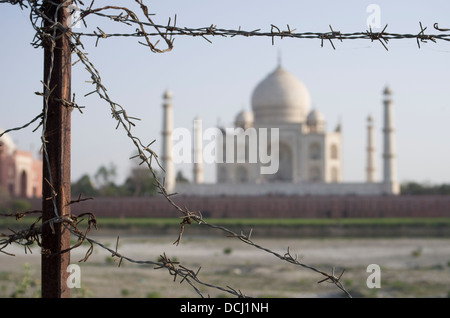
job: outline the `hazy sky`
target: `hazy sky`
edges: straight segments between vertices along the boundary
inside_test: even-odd
[[[378,41],[364,40],[334,41],[335,51],[326,40],[322,49],[320,39],[276,39],[273,46],[270,38],[210,38],[212,44],[203,39],[178,36],[172,52],[161,54],[152,53],[133,38],[101,39],[97,48],[92,40],[85,39],[85,48],[99,72],[111,98],[126,108],[129,115],[141,118],[133,132],[146,143],[156,139],[154,150],[161,153],[162,95],[167,88],[174,93],[175,127],[192,128],[194,117],[201,116],[204,128],[215,126],[218,121],[229,126],[240,109],[251,109],[250,100],[253,89],[277,65],[277,55],[281,52],[283,66],[305,84],[311,95],[312,105],[325,115],[328,130],[334,129],[340,118],[343,126],[344,181],[365,181],[366,118],[371,113],[375,120],[378,177],[382,171],[382,91],[387,84],[393,91],[399,180],[440,183],[450,182],[450,42],[422,43],[420,50],[415,40],[390,40],[387,52]],[[220,28],[270,31],[271,23],[285,30],[287,24],[298,31],[328,32],[330,26],[344,33],[366,31],[369,5],[376,4],[380,7],[381,28],[388,24],[387,32],[418,34],[420,20],[431,34],[440,33],[432,28],[436,22],[443,28],[450,28],[450,1],[253,1],[194,1],[178,0],[174,1],[144,1],[155,14],[153,21],[164,24],[177,13],[177,26],[201,27],[213,24]],[[43,51],[30,46],[34,33],[28,18],[28,10],[21,11],[18,6],[0,4],[0,71],[0,127],[6,129],[24,124],[41,112],[42,100],[33,93],[41,90]],[[86,106],[82,113],[72,112],[72,179],[76,180],[84,173],[94,174],[102,164],[114,163],[119,169],[118,183],[126,176],[131,166],[129,158],[135,148],[122,129],[115,130],[116,122],[111,118],[109,106],[95,95],[82,97],[93,89],[88,74],[78,62],[73,68],[72,91],[76,93],[78,104]],[[40,146],[40,131],[32,133],[34,126],[10,134],[21,149],[37,151]],[[87,21],[90,31],[98,25],[105,32],[124,32],[136,30],[95,19]],[[215,180],[214,167],[206,167],[206,181]],[[189,179],[191,175],[191,166],[177,166]],[[133,1],[114,1],[115,4],[129,5],[138,10]],[[95,1],[95,5],[99,6],[106,1]]]

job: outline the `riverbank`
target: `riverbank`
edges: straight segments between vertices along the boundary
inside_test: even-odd
[[[268,238],[280,237],[307,238],[337,237],[382,238],[399,238],[403,237],[412,238],[428,237],[439,238],[450,238],[450,218],[346,218],[342,219],[306,218],[206,218],[207,224],[198,224],[194,222],[185,225],[186,230],[195,235],[219,236],[223,235],[224,231],[207,225],[209,224],[225,228],[237,233],[252,231]],[[103,217],[97,219],[97,225],[101,232],[107,235],[113,235],[124,233],[139,235],[174,235],[180,232],[180,218],[113,218]],[[12,229],[17,231],[29,226],[34,222],[35,218],[27,218],[17,221],[12,218],[0,218],[0,231],[5,233]],[[88,223],[84,221],[81,226]]]
[[[353,297],[401,298],[408,297],[448,297],[450,292],[450,239],[446,238],[314,238],[268,238],[257,231],[251,236],[255,243],[283,256],[288,250],[303,263],[330,273],[335,266],[337,275],[345,269],[341,281]],[[321,275],[309,269],[294,265],[279,259],[266,251],[248,245],[235,238],[220,236],[208,236],[196,235],[187,229],[179,245],[173,245],[178,235],[137,235],[121,231],[117,251],[132,260],[157,262],[162,254],[178,265],[198,272],[198,277],[202,282],[223,288],[230,287],[252,297],[286,298],[299,297],[345,297],[344,293],[331,283],[316,283],[323,279]],[[71,251],[71,263],[79,265],[81,272],[81,288],[71,290],[72,297],[99,297],[103,298],[142,297],[199,297],[195,289],[179,277],[172,276],[166,269],[159,269],[154,265],[135,264],[112,257],[110,252],[96,245],[92,254],[87,262],[79,262],[88,250],[88,244]],[[10,297],[25,283],[25,292],[19,296],[32,297],[39,294],[40,278],[40,249],[36,246],[32,247],[32,253],[26,253],[21,246],[14,245],[6,248],[14,257],[0,254],[0,297]],[[367,283],[368,276],[367,267],[372,263],[380,266],[380,288],[368,288]],[[234,297],[223,290],[200,284],[194,284],[204,297]],[[92,237],[111,249],[116,250],[117,236],[110,235],[99,229]]]
[[[198,224],[194,222],[185,225],[185,230],[194,235],[220,236],[224,234],[223,230],[208,225],[223,227],[237,233],[252,231],[254,234],[269,238],[293,238],[352,237],[368,238],[399,237],[440,237],[445,238],[450,236],[450,218],[358,218],[336,219],[286,218],[208,218],[204,220],[209,224]],[[98,218],[98,225],[105,233],[114,234],[115,231],[137,234],[152,235],[173,235],[179,233],[181,219],[177,218]]]

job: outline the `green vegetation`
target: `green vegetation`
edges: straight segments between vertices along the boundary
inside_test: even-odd
[[[21,282],[16,286],[15,290],[11,293],[10,297],[13,298],[18,298],[27,297],[26,295],[29,291],[31,287],[36,287],[36,282],[32,279],[31,274],[31,269],[30,264],[26,263],[24,267],[25,272]],[[37,297],[39,291],[37,291],[33,296],[33,297]]]
[[[75,198],[81,193],[85,196],[131,196],[154,195],[158,192],[151,173],[147,168],[137,165],[131,169],[128,177],[122,185],[117,185],[115,182],[117,175],[117,167],[112,162],[107,166],[104,165],[99,167],[93,178],[87,174],[82,175],[79,179],[72,183],[72,194]],[[450,184],[444,184],[434,185],[423,183],[411,182],[407,182],[401,185],[401,195],[450,195]],[[183,175],[181,171],[178,171],[176,177],[177,183],[189,183],[188,179]]]
[[[339,219],[319,218],[209,218],[205,220],[209,223],[217,225],[246,227],[267,226],[295,227],[304,226],[400,226],[404,225],[417,226],[428,226],[432,227],[439,226],[450,226],[450,217],[448,218],[343,218]],[[179,225],[181,221],[179,218],[117,218],[101,217],[97,219],[98,223],[99,229],[106,228],[150,227],[156,227],[165,228]],[[5,228],[15,224],[22,226],[28,225],[36,220],[30,217],[17,221],[13,218],[0,218],[0,227]]]
[[[343,226],[352,225],[383,226],[414,225],[423,226],[429,226],[450,225],[450,218],[353,218],[336,219],[316,218],[226,218],[208,218],[207,223],[226,226],[295,226],[320,226],[339,225]],[[99,226],[110,227],[120,227],[125,226],[146,227],[151,226],[164,227],[176,225],[180,225],[180,219],[174,218],[126,218],[122,219],[116,218],[99,218],[98,221]]]
[[[149,170],[143,167],[134,167],[130,170],[130,174],[122,185],[117,185],[115,181],[117,174],[116,172],[117,168],[112,162],[108,167],[102,166],[98,169],[94,176],[95,184],[89,175],[85,174],[78,179],[77,181],[72,183],[71,188],[72,196],[77,197],[81,194],[84,196],[151,196],[157,194],[157,188],[155,184],[153,176]]]
[[[409,183],[402,184],[401,187],[401,194],[404,195],[450,195],[450,184],[432,185],[425,184],[421,184],[414,182],[407,182]]]
[[[269,237],[289,235],[317,236],[321,237],[330,236],[411,236],[449,236],[450,218],[383,218],[333,219],[310,219],[298,218],[286,219],[266,218],[206,218],[207,223],[225,227],[238,233],[242,231],[247,232],[251,229],[257,230],[253,232]],[[103,229],[133,231],[149,233],[174,233],[179,230],[181,220],[177,218],[99,218],[98,223],[99,230]],[[189,225],[189,230],[199,233],[221,234],[206,226],[202,226],[195,223]]]
[[[413,257],[417,257],[416,258],[421,256],[422,254],[422,247],[417,247],[419,248],[415,249],[411,252],[411,256]]]
[[[160,298],[162,297],[160,292],[156,291],[151,291],[153,292],[150,292],[146,294],[146,298]]]
[[[230,247],[225,247],[223,251],[224,254],[228,255],[232,253],[232,248]]]

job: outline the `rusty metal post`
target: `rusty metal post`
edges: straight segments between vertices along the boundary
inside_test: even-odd
[[[68,205],[71,199],[70,193],[71,143],[71,109],[61,101],[71,101],[71,52],[68,38],[64,35],[56,39],[52,60],[52,47],[48,40],[43,39],[44,47],[44,83],[46,83],[51,70],[51,78],[49,86],[51,93],[48,103],[47,121],[43,134],[46,141],[46,147],[48,162],[45,154],[43,160],[43,198],[42,205],[44,222],[58,216],[70,216],[70,209]],[[61,298],[70,296],[70,290],[67,286],[68,274],[66,270],[70,262],[70,252],[60,253],[70,247],[70,232],[60,223],[55,223],[53,227],[45,223],[42,229],[42,251],[41,264],[42,298]],[[54,17],[58,6],[66,1],[62,0],[52,1],[44,1],[43,7],[48,17]],[[57,13],[58,20],[63,26],[67,26],[70,13],[65,7],[60,7]],[[49,21],[44,20],[46,28],[50,27]],[[61,31],[57,31],[57,36],[61,35]],[[48,183],[51,179],[53,184]]]

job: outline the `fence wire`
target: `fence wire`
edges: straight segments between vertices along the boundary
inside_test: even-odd
[[[158,178],[156,169],[164,170],[159,161],[157,153],[151,147],[154,141],[144,144],[133,132],[133,128],[139,119],[129,115],[124,107],[112,100],[109,96],[98,71],[88,57],[82,42],[82,38],[95,37],[97,46],[99,41],[113,37],[134,37],[144,39],[144,42],[138,41],[155,53],[164,53],[173,49],[175,36],[200,37],[211,43],[211,37],[261,37],[270,38],[273,45],[275,38],[319,39],[323,48],[324,41],[328,41],[333,49],[337,49],[333,41],[362,40],[379,41],[387,51],[389,40],[415,39],[419,48],[421,43],[443,41],[450,41],[450,29],[440,28],[437,22],[432,26],[439,34],[428,34],[424,32],[428,29],[419,22],[420,30],[416,33],[406,34],[388,33],[386,25],[381,32],[374,32],[370,29],[363,32],[345,33],[334,30],[330,24],[330,32],[298,32],[287,25],[285,30],[271,24],[270,31],[233,29],[219,28],[215,25],[198,28],[180,27],[176,25],[178,18],[169,19],[167,25],[153,23],[153,16],[142,0],[133,1],[139,6],[139,11],[120,6],[112,6],[94,7],[95,1],[91,1],[88,6],[81,1],[66,1],[58,6],[54,17],[47,16],[41,8],[45,4],[58,5],[52,1],[22,0],[0,0],[0,3],[8,3],[30,11],[30,21],[36,33],[32,43],[33,47],[38,48],[50,44],[52,56],[56,41],[62,35],[70,40],[71,51],[79,58],[73,65],[81,62],[90,77],[94,89],[86,95],[95,94],[109,105],[112,117],[117,123],[116,129],[122,127],[137,151],[137,157],[141,160],[140,164],[145,165],[153,176],[160,194],[164,196],[169,204],[180,213],[181,218],[179,235],[174,244],[179,245],[187,224],[196,223],[224,232],[228,236],[272,255],[283,261],[314,271],[324,278],[318,282],[331,282],[344,292],[346,296],[351,297],[350,293],[346,290],[341,281],[344,270],[337,276],[334,269],[328,273],[301,262],[288,249],[283,255],[255,243],[251,238],[251,234],[237,233],[225,227],[212,224],[202,217],[201,211],[192,211],[175,203],[171,197],[177,193],[169,193],[165,187],[165,180]],[[52,229],[54,225],[60,223],[74,235],[78,237],[78,242],[60,253],[65,253],[79,246],[84,242],[88,242],[90,247],[81,261],[87,261],[96,246],[105,249],[118,261],[118,266],[125,260],[131,263],[153,265],[155,269],[165,269],[175,278],[180,277],[182,282],[187,282],[202,298],[203,296],[196,284],[218,289],[238,297],[248,297],[244,293],[229,286],[218,286],[202,281],[199,277],[200,268],[194,271],[170,259],[164,252],[160,257],[160,261],[135,260],[119,252],[117,248],[114,250],[87,236],[91,230],[97,227],[97,221],[93,213],[85,213],[68,217],[60,217],[54,202],[55,217],[39,224],[41,216],[28,228],[8,234],[0,234],[0,252],[10,255],[5,248],[14,243],[22,245],[27,250],[31,244],[36,243],[40,246],[43,223],[48,223]],[[97,26],[95,30],[88,32],[76,32],[62,25],[57,18],[59,10],[67,10],[73,3],[79,8],[79,19],[73,23],[81,22],[88,28],[87,17],[95,16],[136,28],[132,33],[107,33]],[[34,130],[42,126],[44,133],[46,125],[48,101],[51,97],[50,76],[43,81],[44,91],[35,93],[44,97],[43,111],[25,125],[6,130],[0,136],[11,131],[25,128],[39,120],[39,125]],[[29,211],[21,213],[4,214],[0,216],[20,219],[31,214],[42,214],[42,211]],[[51,171],[46,152],[46,140],[42,133],[42,149],[44,156],[44,169]],[[80,110],[84,107],[75,103],[75,93],[72,100],[62,101],[64,106]],[[86,229],[80,229],[79,223],[87,217],[88,225]],[[87,199],[80,196],[77,200],[73,200],[68,204],[74,204]],[[44,28],[44,21],[50,22],[50,28]],[[49,199],[55,202],[56,192]],[[51,178],[45,181],[52,186]],[[165,47],[159,48],[161,40]]]

